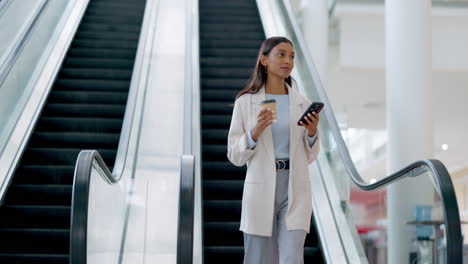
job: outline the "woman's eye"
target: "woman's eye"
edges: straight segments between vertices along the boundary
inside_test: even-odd
[[[291,59],[294,59],[296,57],[294,56],[290,56]]]
[[[284,54],[283,53],[279,53],[278,56],[283,56]]]

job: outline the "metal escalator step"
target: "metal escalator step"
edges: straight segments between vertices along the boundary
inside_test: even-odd
[[[264,40],[265,36],[262,32],[215,32],[201,31],[200,34],[200,41],[202,41],[208,39],[229,40]],[[206,56],[201,56],[204,57]]]
[[[88,58],[68,57],[64,63],[64,67],[71,68],[91,68],[89,67],[95,68],[118,69],[122,69],[131,70],[133,67],[134,61],[130,59],[106,58]]]
[[[216,102],[204,102],[201,107],[202,109],[202,114],[215,114],[232,115],[233,107],[232,103],[230,104],[226,102],[218,102],[214,101]]]
[[[39,120],[36,131],[51,131],[74,132],[101,133],[120,133],[122,125],[122,120],[117,118],[96,118],[74,117],[73,118],[67,117],[68,118],[60,117],[44,117]]]
[[[221,180],[217,179],[213,180],[206,179],[203,183],[203,196],[205,200],[241,200],[243,191],[244,179],[234,180]]]
[[[29,147],[61,147],[63,146],[80,148],[85,149],[108,148],[112,148],[116,149],[118,146],[120,135],[119,133],[89,133],[67,132],[35,132],[32,137],[30,143]]]
[[[248,80],[244,78],[202,78],[201,81],[201,85],[203,90],[212,88],[217,89],[221,88],[224,89],[231,89],[236,93],[240,91],[248,82]]]
[[[262,40],[234,40],[236,41],[228,40],[206,39],[207,40],[200,41],[200,44],[201,48],[245,48],[260,47],[262,43]],[[248,67],[254,65],[252,64],[256,62],[253,60],[249,60],[250,65],[247,65]]]
[[[123,118],[125,111],[125,105],[121,105],[101,104],[66,104],[50,103],[44,108],[43,116],[52,117],[102,117]]]
[[[202,132],[202,140],[203,144],[222,144],[227,147],[227,139],[229,130],[227,129],[204,129]]]
[[[254,58],[233,58],[229,60],[217,57],[202,57],[204,58],[200,58],[200,64],[202,69],[210,67],[240,67],[253,70],[256,62]]]
[[[67,205],[71,204],[72,192],[72,185],[70,184],[65,185],[61,184],[13,184],[9,189],[8,193],[5,198],[5,204],[8,205]]]
[[[69,90],[90,91],[128,91],[130,84],[130,80],[107,80],[87,79],[83,79],[61,78],[56,81],[55,85],[57,89],[64,90]]]
[[[77,57],[94,58],[111,58],[130,59],[134,59],[136,50],[130,49],[110,49],[88,48],[71,48],[68,53],[69,56]]]
[[[70,212],[71,214],[70,206],[32,205],[5,205],[0,208],[0,228],[69,228],[70,224]],[[0,241],[3,241],[0,235]]]
[[[80,24],[80,29],[85,30],[101,31],[110,32],[123,32],[136,33],[140,31],[140,27],[136,26],[128,25],[105,24],[101,24],[88,22],[83,22],[85,23]]]
[[[205,241],[205,246],[220,246],[218,245],[227,246],[243,246],[243,234],[239,230],[240,226],[240,222],[205,222],[204,227],[205,236],[204,237]]]
[[[211,78],[209,77],[218,78],[233,78],[235,79],[239,78],[248,79],[251,75],[253,71],[253,68],[235,68],[233,67],[229,68],[225,67],[221,67],[217,66],[219,67],[203,67],[200,72],[202,78]]]
[[[72,184],[73,180],[73,176],[75,167],[74,165],[21,165],[16,171],[15,176],[13,179],[13,183],[18,184]]]
[[[66,165],[75,165],[79,152],[83,149],[79,148],[55,148],[47,147],[37,148],[29,147],[25,152],[22,159],[22,163],[26,165]],[[118,152],[114,149],[97,149],[100,153],[106,164],[111,164],[115,160],[116,152]]]
[[[244,256],[244,250],[243,246],[205,246],[204,249],[205,256],[204,261],[205,259],[205,264],[213,264],[220,263],[221,260],[223,264],[238,264],[243,262]]]
[[[139,35],[139,33],[105,33],[101,32],[85,31],[78,31],[76,35],[77,40],[78,39],[91,39],[112,40],[129,40],[138,41]],[[110,17],[114,18],[114,15]]]
[[[228,161],[227,156],[227,149],[226,145],[216,144],[211,144],[203,147],[202,153],[204,161]]]
[[[86,39],[75,39],[72,44],[72,47],[81,48],[105,48],[103,49],[112,48],[116,48],[121,49],[119,48],[132,49],[136,49],[138,45],[139,44],[135,41],[131,40],[100,40],[92,39],[94,40]]]
[[[127,81],[131,79],[132,71],[123,69],[110,69],[88,68],[63,68],[58,78],[66,78],[83,79],[106,80],[127,80]]]
[[[22,252],[20,253],[10,253],[12,254],[4,253],[0,253],[0,263],[5,264],[63,264],[69,264],[69,254],[26,254]]]
[[[262,25],[256,24],[240,24],[238,23],[234,24],[206,23],[201,23],[200,26],[200,30],[206,31],[221,32],[257,32],[262,33],[263,29]]]
[[[64,254],[68,253],[69,243],[69,229],[46,229],[24,228],[26,229],[18,228],[0,228],[0,235],[3,239],[0,239],[0,247],[3,252],[12,254],[13,253],[21,253],[26,251],[31,253],[40,254],[60,253]]]
[[[60,91],[56,90],[51,92],[48,99],[48,103],[72,103],[95,104],[126,104],[127,100],[127,92],[123,91],[75,91],[71,90],[65,91]]]
[[[227,179],[242,180],[245,178],[246,166],[239,167],[235,166],[227,161],[204,161],[202,167],[203,179]]]
[[[240,220],[241,206],[241,200],[204,200],[204,209],[203,213],[205,222],[234,222]]]
[[[215,115],[209,114],[211,115],[206,115],[202,120],[202,128],[205,129],[217,128],[218,129],[225,128],[229,128],[231,119],[230,120],[231,116],[229,115]]]
[[[209,87],[211,88],[202,89],[201,93],[201,97],[203,102],[208,102],[212,101],[219,102],[224,102],[230,104],[234,104],[234,101],[235,97],[240,90],[239,88],[238,90],[231,88],[225,89],[217,88],[213,86]]]

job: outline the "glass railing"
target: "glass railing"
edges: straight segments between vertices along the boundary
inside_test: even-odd
[[[33,129],[35,123],[50,90],[51,85],[68,45],[73,28],[77,23],[76,16],[84,2],[76,1],[42,0],[38,1],[25,0],[23,1],[6,1],[0,12],[0,144],[0,201],[5,192],[17,163]]]
[[[295,43],[295,78],[299,88],[311,101],[322,101],[327,107],[322,111],[319,132],[321,143],[321,151],[315,165],[311,166],[312,186],[319,180],[314,181],[314,176],[322,182],[326,199],[316,201],[318,191],[314,196],[315,215],[325,256],[328,261],[335,261],[339,258],[346,263],[387,263],[388,240],[399,241],[401,250],[400,254],[405,260],[404,264],[409,259],[419,258],[418,263],[426,258],[445,260],[439,263],[462,263],[462,241],[458,208],[450,176],[442,163],[436,160],[426,160],[415,162],[391,175],[383,176],[376,175],[374,178],[368,179],[361,176],[351,158],[336,121],[332,107],[323,88],[317,71],[308,52],[291,7],[289,0],[266,0],[258,2],[267,37],[275,35],[284,35]],[[396,195],[401,188],[412,188],[416,193],[422,190],[421,201],[388,203],[387,194],[389,189]],[[323,220],[320,215],[331,207],[331,218],[339,235],[319,231],[330,225],[331,222],[320,224]],[[413,212],[413,216],[408,216],[406,221],[394,223],[387,220],[395,213],[409,210]],[[375,224],[355,225],[362,221]],[[388,229],[400,231],[388,234]],[[358,205],[353,202],[357,200],[364,202]],[[391,258],[394,263],[404,263],[395,260]],[[335,237],[334,242],[329,239]]]

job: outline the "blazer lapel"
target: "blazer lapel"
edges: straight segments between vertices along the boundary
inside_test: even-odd
[[[290,160],[294,160],[294,156],[296,152],[298,144],[301,140],[303,136],[304,131],[303,127],[297,125],[297,122],[303,112],[303,104],[301,99],[300,101],[300,94],[295,90],[286,84],[288,90],[290,105],[290,154],[289,156]]]
[[[272,160],[275,160],[273,141],[271,127],[267,127],[259,137],[257,140],[258,144],[262,144],[263,146],[267,151],[267,152]],[[254,118],[255,120],[257,120],[257,116],[261,110],[261,102],[265,100],[266,98],[264,86],[255,94],[251,94],[251,100]]]

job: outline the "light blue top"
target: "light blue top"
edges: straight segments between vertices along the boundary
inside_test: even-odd
[[[289,95],[284,95],[266,94],[266,99],[276,99],[276,115],[277,121],[271,125],[274,148],[275,156],[276,159],[289,159],[290,139],[290,114],[289,99]],[[248,133],[248,146],[251,150],[256,146],[256,142],[252,138],[250,130],[246,133]],[[312,137],[308,137],[310,147],[312,147],[315,142],[317,138],[317,134]]]

